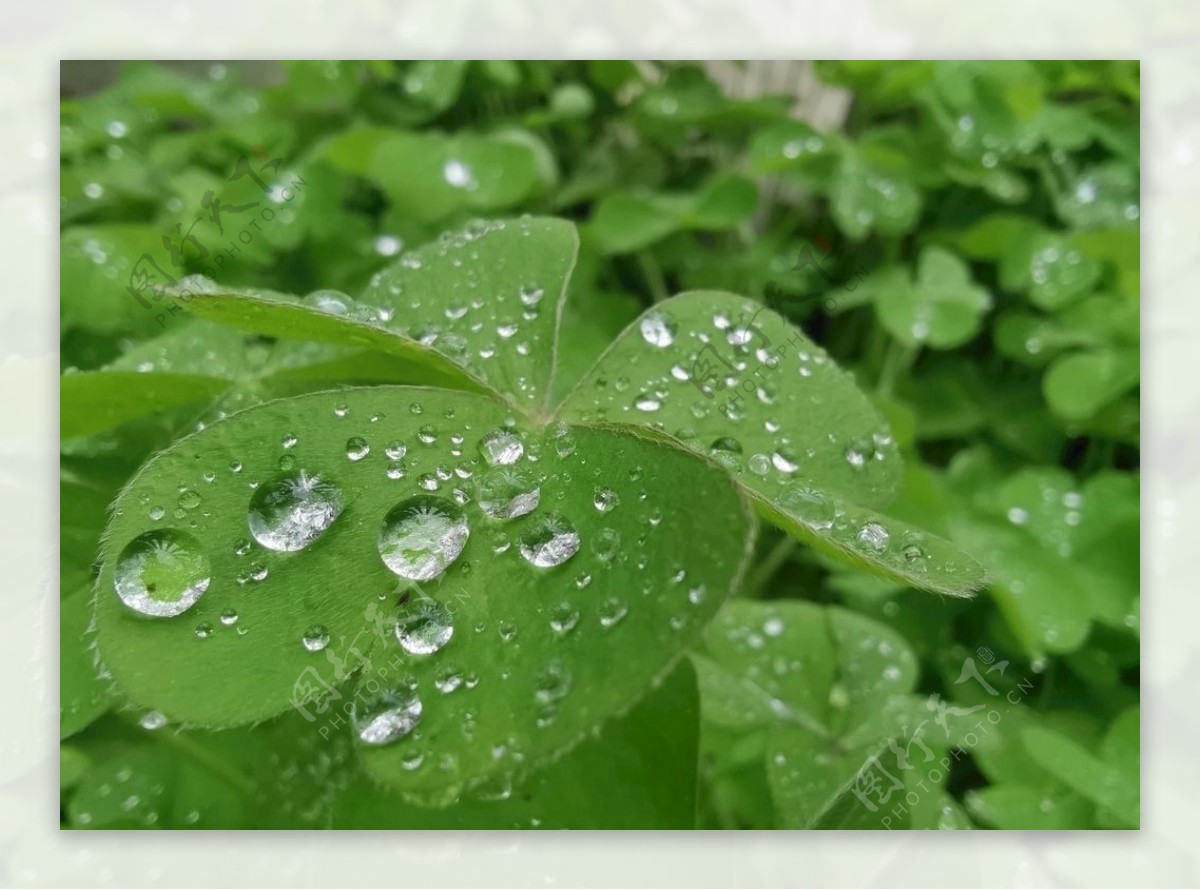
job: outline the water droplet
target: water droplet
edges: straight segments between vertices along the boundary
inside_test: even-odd
[[[252,535],[259,544],[274,551],[292,552],[304,549],[327,530],[342,511],[345,502],[340,490],[317,475],[309,475],[302,470],[298,473],[287,473],[258,488],[251,501],[249,512],[249,527]]]
[[[550,662],[539,674],[536,683],[534,698],[537,702],[543,704],[550,704],[562,700],[569,693],[571,685],[571,674],[560,661],[555,660]]]
[[[480,440],[479,451],[490,466],[509,465],[516,463],[524,454],[524,446],[520,437],[514,431],[503,429],[497,429],[487,434]]]
[[[323,289],[311,293],[304,297],[303,302],[310,307],[327,314],[340,316],[348,314],[354,306],[353,300],[346,294],[335,290]]]
[[[662,404],[661,400],[652,395],[643,393],[637,397],[634,404],[637,409],[643,412],[650,413],[656,412],[661,408]]]
[[[235,610],[227,609],[222,612],[219,619],[221,624],[224,626],[232,626],[236,624],[239,618],[238,614]]]
[[[401,647],[410,655],[428,655],[438,651],[446,645],[453,635],[453,625],[452,616],[448,607],[423,595],[411,601],[398,619],[395,629],[395,636]]]
[[[188,489],[184,489],[179,496],[178,503],[181,508],[188,510],[194,509],[200,505],[202,499],[198,492]]]
[[[881,552],[886,549],[890,539],[890,534],[881,524],[871,522],[863,524],[859,529],[855,538],[862,548],[876,552]]]
[[[647,315],[641,321],[639,327],[643,339],[652,346],[663,348],[670,346],[674,341],[677,328],[674,320],[662,313],[655,312]]]
[[[610,597],[602,603],[599,613],[601,627],[610,628],[621,622],[628,613],[628,608],[624,601],[616,597]]]
[[[470,530],[464,513],[458,506],[443,498],[419,494],[395,506],[386,516],[379,535],[378,545],[381,557],[390,570],[399,576],[412,580],[424,581],[438,576],[458,558],[466,544]]]
[[[375,746],[385,745],[398,741],[411,733],[419,723],[422,715],[422,703],[415,693],[406,689],[386,692],[361,705],[353,703],[351,715],[352,725],[360,743]]]
[[[393,460],[400,460],[406,455],[407,449],[406,444],[398,440],[390,443],[386,446],[385,451],[386,456]]]
[[[117,594],[126,606],[141,614],[154,617],[171,617],[182,613],[196,603],[209,586],[211,574],[209,562],[198,541],[184,533],[168,529],[146,532],[137,537],[126,546],[119,556],[114,575],[114,586]]]
[[[144,714],[139,720],[139,726],[148,731],[154,731],[159,729],[166,725],[167,719],[162,712],[155,710],[151,710]]]
[[[601,560],[607,562],[615,558],[621,549],[621,541],[620,534],[614,529],[606,528],[599,531],[593,539],[591,546],[592,552]]]
[[[370,450],[369,444],[361,437],[355,436],[347,440],[346,447],[346,455],[349,460],[356,462],[362,459],[368,455]]]
[[[539,504],[541,492],[535,477],[530,471],[521,468],[500,466],[480,475],[475,484],[477,502],[484,513],[494,519],[511,519],[531,513]]]
[[[925,558],[925,551],[919,546],[915,544],[910,544],[904,548],[903,553],[906,560],[910,563],[914,563]]]
[[[438,690],[444,694],[450,694],[460,688],[464,680],[462,673],[454,668],[443,668],[439,673],[435,681],[435,685]]]
[[[296,445],[298,441],[298,437],[293,434],[286,434],[281,440],[281,446],[286,449],[290,449]]]
[[[302,643],[305,649],[311,652],[319,652],[325,649],[330,641],[330,635],[327,629],[321,625],[313,625],[306,630],[302,638]]]
[[[611,489],[605,488],[595,490],[593,503],[596,509],[603,513],[609,512],[616,508],[619,504],[619,497],[616,492]]]
[[[213,627],[211,623],[206,621],[207,622],[201,622],[195,629],[195,636],[199,639],[203,640],[209,638],[213,632]]]
[[[552,614],[549,624],[553,632],[561,636],[568,634],[577,626],[581,615],[568,603],[564,602],[559,605]]]
[[[818,529],[827,529],[832,527],[836,514],[836,505],[821,492],[803,484],[793,482],[784,489],[780,496],[780,503],[791,513],[809,526]]]
[[[580,537],[572,523],[560,514],[548,513],[538,518],[537,522],[521,536],[519,548],[522,556],[532,565],[542,568],[548,568],[558,566],[564,563],[576,553],[580,545]]]
[[[793,455],[783,449],[779,449],[774,452],[771,457],[771,461],[774,467],[781,472],[790,474],[795,472],[798,468],[798,463]]]
[[[154,506],[148,513],[149,518],[154,521],[160,521],[165,515],[165,510],[160,506]]]

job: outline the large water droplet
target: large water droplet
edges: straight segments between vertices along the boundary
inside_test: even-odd
[[[439,575],[458,558],[464,548],[470,532],[466,517],[460,508],[448,500],[433,496],[419,495],[408,499],[395,507],[386,515],[380,533],[378,544],[381,557],[391,571],[404,578],[420,581],[429,580]]]
[[[492,519],[511,519],[528,514],[538,506],[541,492],[535,477],[530,471],[515,467],[497,467],[481,475],[476,481],[476,496],[480,509]]]
[[[310,475],[302,470],[297,473],[287,473],[258,488],[252,498],[249,510],[249,528],[256,541],[268,549],[286,552],[298,551],[306,547],[323,534],[340,514],[344,505],[344,499],[340,489],[316,475]]]
[[[420,722],[422,711],[422,703],[415,693],[407,690],[398,690],[384,693],[360,705],[354,702],[351,719],[354,730],[361,743],[374,746],[386,745],[398,741],[412,732]]]
[[[519,549],[523,557],[532,565],[543,568],[555,567],[564,563],[576,553],[580,545],[580,537],[572,523],[560,514],[548,513],[543,516],[521,537]]]
[[[144,616],[169,617],[181,614],[196,603],[209,586],[211,574],[209,562],[197,541],[187,534],[169,529],[163,529],[144,533],[129,543],[119,555],[114,575],[114,585],[117,594],[125,605]]]
[[[396,639],[406,652],[413,655],[426,655],[434,653],[446,645],[453,635],[453,626],[451,613],[446,606],[426,597],[420,597],[409,604],[406,610],[398,619],[395,629]]]

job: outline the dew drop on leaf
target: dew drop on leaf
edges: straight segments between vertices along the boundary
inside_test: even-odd
[[[521,536],[519,548],[522,556],[531,564],[540,568],[549,568],[561,565],[574,556],[580,545],[580,536],[572,523],[560,514],[550,513],[540,517],[536,523]]]
[[[301,641],[304,648],[310,652],[318,652],[322,651],[327,647],[330,640],[330,635],[327,629],[321,625],[313,625],[306,630]]]
[[[350,438],[346,444],[346,453],[348,460],[356,462],[363,459],[369,454],[370,448],[366,440],[361,437],[356,436]]]
[[[530,471],[515,467],[500,467],[492,469],[480,475],[475,483],[477,504],[484,513],[494,519],[511,519],[531,513],[539,504],[541,492],[535,477]]]
[[[196,603],[209,586],[211,575],[210,564],[197,541],[185,533],[169,529],[163,529],[145,533],[137,537],[126,546],[118,558],[114,576],[114,584],[117,595],[127,607],[143,615],[154,617],[170,617],[181,614]]]
[[[862,548],[878,553],[886,549],[890,539],[890,533],[881,525],[873,522],[862,525],[857,532],[856,540]]]
[[[422,711],[422,704],[416,693],[406,690],[384,692],[362,704],[354,703],[351,720],[354,731],[359,741],[365,745],[379,746],[393,743],[410,734],[420,722]]]
[[[651,313],[643,318],[640,323],[640,331],[644,340],[651,345],[660,348],[664,348],[673,344],[677,329],[675,322],[663,313]]]
[[[286,473],[259,487],[252,498],[249,511],[249,526],[251,534],[259,544],[271,550],[286,552],[302,550],[323,534],[340,514],[345,503],[341,490],[317,475],[310,475],[302,470],[297,473]]]
[[[524,446],[520,437],[512,430],[498,429],[485,435],[480,442],[480,453],[490,466],[515,464],[524,455]]]
[[[427,495],[419,495],[407,499],[390,510],[384,519],[378,541],[379,552],[384,562],[391,571],[403,578],[419,581],[429,580],[439,575],[458,558],[466,544],[470,531],[465,515],[457,505],[443,498]]]
[[[453,625],[451,613],[446,606],[426,597],[419,597],[410,603],[406,611],[399,616],[395,629],[396,638],[401,647],[410,655],[429,655],[443,648],[450,640],[453,635]]]

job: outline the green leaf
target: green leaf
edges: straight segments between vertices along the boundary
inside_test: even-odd
[[[1033,305],[1049,311],[1056,311],[1076,301],[1089,292],[1099,279],[1102,271],[1100,266],[1066,238],[1051,232],[1029,233],[1005,253],[1000,264],[999,273],[1002,286],[1009,290],[1025,292]]]
[[[480,224],[410,253],[376,277],[359,304],[344,295],[313,294],[306,303],[236,291],[198,294],[191,305],[198,315],[260,333],[369,347],[400,359],[427,382],[498,392],[520,405],[536,408],[550,397],[555,330],[578,245],[574,227],[560,220],[533,218],[507,223]]]
[[[424,704],[419,730],[395,746],[364,746],[361,757],[372,772],[397,788],[433,796],[534,765],[576,745],[597,724],[633,704],[683,651],[741,577],[745,548],[746,506],[726,475],[683,451],[613,429],[557,425],[543,432],[515,422],[502,402],[462,393],[396,387],[346,390],[272,402],[220,421],[160,453],[130,482],[115,506],[97,590],[99,651],[119,690],[130,699],[185,723],[224,727],[263,719],[293,706],[320,720],[335,686],[357,670],[361,730],[381,694],[407,695],[413,682]],[[451,524],[461,514],[470,532],[460,559],[451,555],[461,532],[449,533],[443,558],[391,555],[397,574],[381,560],[380,535],[400,521],[393,508],[412,506],[415,516]],[[423,658],[397,645],[396,629],[432,615],[454,629],[444,652]],[[172,604],[203,586],[199,599],[176,618],[149,618],[123,603],[113,587],[118,575],[126,588]],[[703,510],[712,523],[686,533],[702,550],[683,568],[681,529],[661,523],[667,508]],[[522,461],[488,468],[481,439],[505,428],[523,439]],[[274,532],[273,518],[297,497],[313,499],[293,516],[310,534]],[[540,507],[509,522],[487,516],[526,509],[536,484]],[[177,533],[144,546],[145,534],[165,528]],[[443,562],[450,566],[424,589],[411,583],[431,576]],[[622,648],[617,662],[603,655],[615,644]],[[411,769],[416,755],[424,754],[424,769]],[[511,442],[501,461],[513,460]]]
[[[892,742],[920,729],[920,707],[910,694],[917,679],[917,659],[901,637],[881,624],[843,609],[796,602],[761,603],[731,601],[705,633],[702,654],[697,656],[704,719],[719,726],[768,732],[765,750],[767,776],[783,828],[843,827],[887,827],[891,811],[857,779]]]
[[[1047,729],[1031,728],[1023,734],[1022,739],[1029,754],[1036,762],[1071,788],[1100,807],[1105,816],[1124,828],[1139,828],[1140,822],[1138,732],[1138,715],[1136,710],[1130,712],[1115,723],[1099,756],[1062,734]]]
[[[694,671],[685,661],[628,713],[607,722],[597,736],[588,740],[512,789],[502,784],[492,790],[493,800],[464,800],[444,809],[416,808],[401,796],[360,779],[339,795],[334,815],[335,829],[505,829],[522,828],[555,829],[692,829],[696,820],[696,771],[699,736],[699,704]]]
[[[893,498],[902,469],[888,427],[848,375],[833,364],[824,351],[775,313],[754,302],[723,292],[686,293],[656,305],[626,330],[561,406],[562,415],[590,421],[636,423],[667,433],[695,451],[719,461],[747,488],[766,517],[802,540],[854,564],[910,584],[960,596],[980,585],[985,577],[980,567],[949,543],[855,504],[878,505]]]
[[[60,738],[67,738],[81,731],[109,709],[111,702],[106,685],[99,677],[88,631],[92,619],[90,591],[84,587],[61,600],[60,627]]]
[[[905,172],[875,160],[862,151],[851,151],[842,156],[830,187],[831,211],[838,226],[851,240],[862,241],[871,231],[886,236],[896,236],[907,232],[915,223],[921,208],[921,193]]]
[[[758,199],[758,191],[753,182],[740,176],[730,174],[715,177],[693,194],[658,194],[618,193],[605,198],[598,203],[590,224],[590,231],[603,253],[627,253],[646,247],[679,230],[717,231],[734,228],[753,213]]]
[[[991,306],[991,298],[987,291],[973,284],[968,268],[957,256],[941,248],[928,246],[921,254],[916,284],[900,279],[894,281],[894,288],[881,284],[874,285],[876,311],[883,326],[899,341],[911,347],[926,345],[938,349],[951,349],[962,345],[978,333],[982,314]]]
[[[1055,413],[1067,420],[1078,421],[1088,418],[1137,384],[1140,376],[1139,352],[1135,349],[1098,349],[1084,352],[1078,352],[1059,358],[1052,363],[1043,381],[1043,390],[1048,404]]]
[[[1004,830],[1049,830],[1076,829],[1090,826],[1092,807],[1081,796],[1068,792],[1048,792],[1044,789],[1015,785],[995,785],[967,793],[967,808],[975,817],[997,829]]]

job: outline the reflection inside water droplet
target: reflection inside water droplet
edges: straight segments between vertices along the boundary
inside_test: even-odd
[[[419,495],[406,500],[389,511],[381,527],[378,544],[381,557],[391,571],[404,578],[421,581],[431,579],[439,575],[458,558],[466,544],[470,532],[466,517],[462,510],[451,501],[435,496]]]
[[[262,546],[275,551],[291,552],[304,549],[326,531],[342,511],[344,502],[340,489],[316,475],[310,475],[302,470],[297,473],[286,473],[259,487],[251,500],[248,519],[251,534]]]
[[[119,556],[114,573],[114,590],[125,605],[140,614],[153,617],[170,617],[181,614],[196,603],[209,586],[211,574],[210,565],[198,541],[184,533],[169,528],[144,533],[128,544]]]

